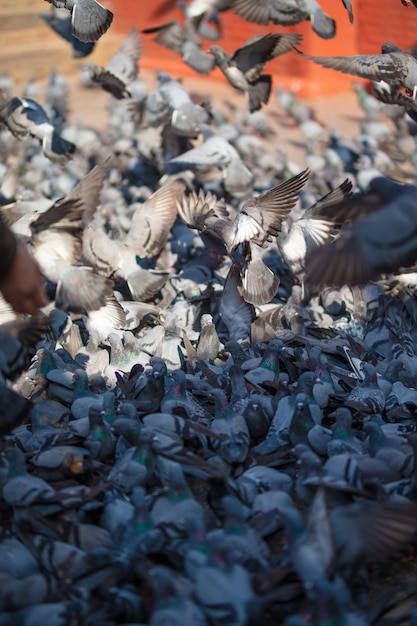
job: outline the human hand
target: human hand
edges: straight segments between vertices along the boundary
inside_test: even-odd
[[[23,244],[18,244],[14,258],[5,276],[0,276],[0,290],[3,296],[16,312],[20,313],[35,314],[39,308],[46,304],[46,298],[44,288],[44,278],[37,262],[30,254]]]

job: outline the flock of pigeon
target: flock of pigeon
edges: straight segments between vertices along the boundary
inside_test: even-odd
[[[86,62],[79,75],[84,88],[102,88],[111,94],[108,125],[100,131],[68,121],[68,83],[57,70],[51,70],[42,107],[37,81],[30,80],[18,98],[7,75],[0,78],[0,196],[2,217],[28,246],[45,275],[50,304],[32,318],[17,317],[3,301],[0,308],[0,516],[0,626],[112,626],[249,626],[253,624],[377,626],[417,624],[416,538],[417,534],[417,301],[415,295],[417,250],[416,123],[417,62],[413,55],[384,42],[381,54],[309,60],[373,81],[373,94],[360,85],[355,86],[364,113],[356,140],[350,142],[315,119],[314,110],[281,87],[267,107],[305,143],[305,163],[294,164],[280,147],[273,154],[265,148],[275,130],[260,108],[268,103],[272,85],[263,65],[280,53],[300,54],[301,35],[285,33],[257,37],[229,56],[216,44],[203,53],[201,39],[221,37],[221,10],[231,10],[256,23],[293,24],[309,18],[319,36],[334,36],[335,25],[314,0],[238,0],[205,4],[194,1],[184,6],[184,23],[170,22],[141,33],[133,27],[106,68]],[[159,71],[154,91],[138,77],[138,63],[148,31],[204,74],[217,63],[235,88],[245,92],[248,107],[221,109],[216,101],[189,93],[181,82]],[[41,16],[67,41],[75,57],[86,57],[111,24],[113,14],[93,0],[50,0],[52,12]],[[350,3],[343,1],[353,22]]]

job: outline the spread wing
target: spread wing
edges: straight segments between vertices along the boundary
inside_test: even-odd
[[[247,201],[243,206],[235,221],[236,226],[235,233],[234,246],[249,240],[262,247],[267,247],[272,240],[272,237],[276,237],[280,231],[282,222],[296,203],[300,193],[308,179],[310,172],[306,169],[290,179]]]
[[[326,57],[307,55],[301,55],[324,67],[334,69],[349,74],[370,80],[391,82],[404,80],[407,75],[407,66],[405,62],[406,56],[398,52],[393,54],[372,54],[348,56],[342,56]],[[401,59],[403,55],[405,59]]]
[[[229,220],[229,215],[223,198],[219,200],[215,195],[210,192],[205,193],[201,188],[198,194],[194,191],[187,195],[185,193],[177,199],[177,209],[181,218],[187,226],[202,231],[206,220],[210,217],[218,217],[222,219]]]

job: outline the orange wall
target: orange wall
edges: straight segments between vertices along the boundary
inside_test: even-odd
[[[355,23],[351,25],[341,0],[320,0],[320,4],[325,12],[337,22],[337,35],[331,40],[323,40],[314,33],[309,22],[305,22],[290,28],[285,28],[278,25],[260,26],[248,23],[230,11],[222,13],[220,17],[225,35],[219,43],[228,52],[232,52],[254,35],[272,32],[295,32],[303,34],[304,39],[300,49],[305,53],[324,56],[337,55],[348,55],[380,51],[381,44],[386,41],[392,41],[404,47],[417,43],[417,9],[413,6],[408,9],[401,4],[401,0],[353,0]],[[310,96],[322,96],[349,91],[353,82],[358,82],[355,78],[318,66],[292,52],[276,59],[268,64],[266,70],[274,75],[275,85],[278,81],[288,87],[292,85],[299,86],[299,95]],[[114,11],[114,29],[126,33],[133,24],[139,29],[161,24],[175,18],[182,19],[182,15],[178,8],[168,8],[162,16],[154,16],[155,11],[163,5],[163,0],[108,0],[105,4]],[[152,39],[153,35],[143,35],[144,53],[140,63],[143,68],[166,71],[175,77],[197,75],[194,71],[183,63],[178,55],[156,44]],[[226,80],[217,68],[210,76],[216,80]],[[210,46],[210,42],[203,42],[203,50]]]
[[[360,4],[360,18],[358,26],[358,53],[363,54],[367,53],[380,52],[381,44],[389,41],[405,49],[416,45],[417,41],[417,8],[412,5],[409,9],[401,4],[401,0],[363,0]]]

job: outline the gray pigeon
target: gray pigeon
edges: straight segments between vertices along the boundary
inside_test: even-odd
[[[200,123],[208,123],[208,113],[203,107],[198,105],[193,102],[187,89],[178,81],[173,79],[168,75],[159,71],[158,80],[158,92],[164,99],[169,106],[171,111],[170,122],[171,128],[174,134],[183,137],[196,137],[200,131]]]
[[[138,205],[131,219],[130,229],[123,242],[110,239],[104,231],[93,223],[89,224],[84,232],[83,245],[83,255],[85,260],[101,274],[108,277],[113,275],[120,276],[127,280],[129,287],[136,300],[145,300],[156,294],[166,281],[167,274],[153,272],[143,269],[137,262],[137,257],[146,258],[157,256],[165,244],[170,230],[176,216],[176,197],[185,189],[180,181],[172,181],[159,189],[147,199],[145,203]]]
[[[222,295],[219,307],[219,311],[223,321],[229,333],[229,339],[237,341],[245,340],[250,336],[251,324],[255,316],[254,309],[252,305],[245,301],[241,294],[242,290],[242,283],[239,270],[232,265],[226,278]]]
[[[311,252],[306,258],[307,280],[310,284],[357,285],[376,279],[382,273],[394,272],[403,266],[411,266],[417,259],[417,247],[416,243],[417,221],[415,206],[417,195],[417,188],[413,185],[401,185],[389,179],[380,177],[372,180],[366,193],[356,195],[329,210],[336,218],[354,219],[352,225],[345,230],[333,241]]]
[[[310,20],[314,31],[321,37],[325,39],[329,39],[334,37],[336,33],[336,25],[335,21],[324,13],[316,0],[234,0],[232,7],[239,16],[251,22],[267,25],[270,22],[286,26],[294,25],[306,20]]]
[[[98,84],[106,91],[112,94],[115,98],[120,99],[130,97],[130,93],[127,87],[138,77],[138,62],[142,54],[142,44],[140,35],[136,28],[132,27],[119,49],[110,59],[105,68],[93,62],[88,63],[84,66],[86,69],[92,82]]]
[[[50,121],[44,109],[39,103],[32,99],[15,97],[8,101],[4,99],[4,95],[2,91],[0,94],[0,123],[5,125],[16,138],[23,139],[28,136],[32,136],[40,141],[44,155],[48,158],[54,161],[65,162],[69,159],[76,148],[74,144],[62,138]]]
[[[142,32],[146,34],[151,34],[156,33],[154,40],[159,44],[180,54],[185,63],[201,74],[208,74],[213,69],[215,64],[213,58],[201,50],[201,46],[195,34],[194,29],[187,28],[187,21],[183,27],[176,19],[161,25],[145,29]]]
[[[268,102],[271,90],[271,75],[261,74],[265,64],[274,58],[291,50],[302,40],[302,36],[292,33],[283,34],[269,34],[251,39],[231,55],[226,53],[220,46],[211,46],[207,52],[213,54],[215,62],[232,85],[236,88],[246,93],[250,112],[257,111]]]
[[[30,245],[34,255],[46,277],[57,285],[56,304],[64,309],[79,312],[98,309],[105,304],[105,298],[112,295],[112,282],[94,273],[90,268],[74,266],[81,258],[81,239],[83,220],[89,221],[99,201],[99,197],[105,174],[101,167],[96,166],[65,198],[58,200],[45,212],[31,222],[30,227],[32,236]]]
[[[263,304],[270,301],[276,293],[280,281],[264,263],[261,257],[260,248],[267,248],[279,231],[283,220],[294,205],[302,188],[307,180],[309,172],[306,170],[291,179],[245,202],[234,220],[228,219],[223,202],[219,201],[211,194],[204,195],[193,192],[188,197],[184,196],[178,200],[178,212],[187,225],[201,230],[203,239],[210,247],[221,253],[232,254],[233,259],[240,269],[243,276],[242,294],[245,300],[253,304]],[[239,253],[233,254],[240,244],[245,244]]]
[[[322,56],[304,55],[303,56],[325,67],[335,69],[344,73],[349,74],[374,81],[384,81],[391,86],[401,86],[408,90],[413,96],[415,100],[417,93],[417,59],[409,53],[404,51],[392,43],[388,42],[382,45],[382,54],[369,54],[349,56],[321,57]]]
[[[234,220],[226,219],[224,207],[220,202],[215,202],[211,194],[206,198],[192,193],[187,199],[185,196],[178,201],[178,211],[188,225],[198,229],[222,242],[227,253],[231,253],[241,243],[249,241],[261,247],[267,247],[272,241],[272,237],[277,236],[280,230],[282,222],[296,202],[301,191],[308,179],[309,171],[305,170],[296,176],[245,202]]]
[[[72,33],[76,38],[85,43],[97,41],[109,28],[113,19],[113,13],[104,7],[96,0],[46,0],[57,8],[64,8],[70,11],[72,19]]]
[[[314,249],[330,240],[335,231],[335,223],[330,216],[324,218],[321,214],[321,208],[339,201],[346,197],[350,196],[352,188],[351,183],[347,178],[343,183],[334,189],[306,210],[300,219],[293,221],[287,233],[280,233],[277,239],[279,249],[285,261],[294,275],[299,279],[303,279],[306,254]]]

